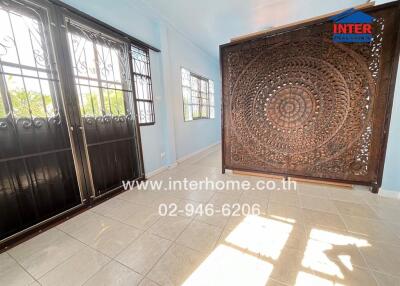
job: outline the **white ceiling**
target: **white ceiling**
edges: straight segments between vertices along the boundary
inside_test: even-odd
[[[266,28],[273,27],[312,17],[361,4],[368,2],[365,0],[141,0],[172,26],[194,42],[198,46],[213,56],[218,58],[218,46],[229,41],[231,38],[245,34],[259,31]]]

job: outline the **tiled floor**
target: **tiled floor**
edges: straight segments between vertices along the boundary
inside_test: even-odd
[[[250,285],[260,286],[299,285],[311,286],[318,285],[378,285],[383,286],[400,285],[400,202],[376,196],[365,190],[352,190],[312,184],[299,183],[297,190],[288,191],[216,190],[182,191],[128,191],[0,255],[0,285],[149,285]],[[207,176],[214,180],[247,180],[254,182],[260,178],[220,174],[220,151],[216,150],[210,154],[182,164],[156,176],[152,180],[184,179],[201,179]],[[161,217],[158,213],[158,205],[175,203],[182,210],[188,204],[198,205],[211,202],[217,208],[227,203],[258,204],[263,208],[261,215],[239,216],[191,216],[183,213],[176,216]]]

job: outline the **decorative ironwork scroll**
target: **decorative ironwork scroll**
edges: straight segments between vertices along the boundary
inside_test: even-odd
[[[297,176],[351,182],[376,186],[380,184],[386,138],[384,131],[387,125],[386,119],[390,109],[393,92],[390,88],[398,48],[397,40],[399,27],[398,21],[399,13],[397,3],[370,8],[366,12],[375,18],[373,25],[373,39],[371,43],[333,43],[332,38],[332,22],[326,19],[267,34],[263,36],[221,46],[221,59],[223,79],[223,151],[224,168],[280,174],[286,176]]]
[[[130,44],[98,30],[80,23],[80,19],[76,20],[65,17],[69,48],[69,54],[71,58],[73,74],[84,132],[86,146],[89,159],[92,185],[96,196],[100,196],[120,186],[122,180],[132,180],[139,177],[139,159],[137,126],[135,120],[134,100],[130,56]]]

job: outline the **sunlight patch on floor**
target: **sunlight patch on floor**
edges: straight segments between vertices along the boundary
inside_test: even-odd
[[[269,276],[273,269],[273,265],[254,256],[225,245],[219,245],[196,270],[182,285],[185,286],[224,285],[236,285],[241,286],[245,285],[260,286],[264,286],[268,280]]]
[[[278,262],[293,229],[294,220],[283,217],[267,217],[251,215],[244,218],[213,251],[190,276],[182,285],[186,286],[207,285],[249,285],[256,286],[266,285],[274,269],[274,264]],[[301,263],[299,273],[295,272],[296,286],[323,286],[327,285],[344,286],[346,281],[354,270],[352,259],[358,248],[371,246],[367,240],[358,238],[347,234],[313,228],[310,232]]]
[[[313,274],[301,271],[300,271],[297,276],[295,286],[345,286],[342,284],[338,284],[333,281],[317,276]]]
[[[278,258],[288,239],[293,227],[292,225],[278,220],[252,215],[246,217],[228,236],[224,241],[228,243],[257,255],[261,255],[276,260]]]
[[[355,248],[365,247],[369,247],[370,245],[367,240],[358,238],[348,235],[338,234],[332,231],[321,230],[317,229],[312,229],[307,244],[302,263],[303,266],[317,272],[341,279],[345,279],[346,277],[345,273],[352,272],[354,269],[351,255],[354,253]]]

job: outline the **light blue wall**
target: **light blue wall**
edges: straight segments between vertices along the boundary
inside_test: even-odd
[[[216,99],[216,106],[220,107],[220,93],[221,87],[219,71],[219,64],[217,60],[211,57],[188,40],[181,34],[168,27],[166,28],[170,61],[170,73],[171,91],[173,106],[174,126],[177,158],[181,158],[186,156],[205,147],[220,141],[220,108],[216,108],[215,119],[203,120],[196,120],[185,122],[183,115],[183,104],[181,82],[181,68],[183,67],[195,73],[210,79],[214,81],[215,85]]]
[[[387,150],[385,163],[383,180],[382,189],[389,191],[395,191],[400,192],[400,65],[399,65],[394,98],[392,112]]]
[[[139,0],[117,0],[113,1],[105,0],[62,0],[66,3],[104,22],[129,34],[160,49],[161,53],[151,52],[151,66],[153,89],[155,101],[155,107],[156,125],[141,127],[142,143],[144,155],[144,159],[146,174],[174,163],[181,158],[204,148],[220,140],[220,84],[218,60],[205,52],[191,42]],[[210,79],[214,80],[216,93],[216,120],[201,120],[184,123],[183,118],[183,112],[180,70],[181,66]]]

